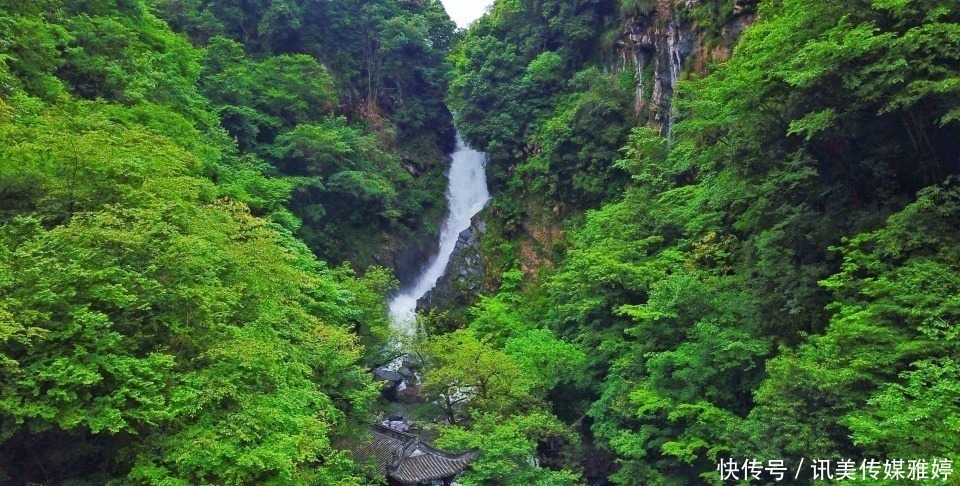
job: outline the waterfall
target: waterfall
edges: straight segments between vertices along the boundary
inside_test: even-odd
[[[456,149],[452,155],[453,162],[449,170],[449,182],[446,197],[448,202],[449,214],[441,230],[439,252],[410,288],[403,291],[390,302],[389,307],[394,328],[401,336],[412,336],[416,331],[416,312],[417,302],[433,288],[444,274],[454,251],[460,233],[470,227],[472,218],[482,210],[490,198],[487,186],[485,170],[486,155],[467,147],[458,134]]]
[[[682,40],[680,31],[675,23],[671,23],[668,32],[668,44],[670,60],[670,65],[671,87],[675,94],[679,80],[682,67],[682,61],[681,54],[679,50],[679,46]]]
[[[670,140],[673,126],[676,116],[676,104],[677,88],[682,68],[682,60],[679,46],[682,39],[679,27],[675,22],[671,22],[668,29],[667,40],[668,46],[670,77],[670,111],[667,117],[666,128],[667,139]]]

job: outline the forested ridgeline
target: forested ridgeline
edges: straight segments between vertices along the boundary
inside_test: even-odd
[[[487,290],[472,307],[422,319],[431,336],[413,354],[424,361],[422,391],[439,448],[479,452],[459,484],[718,484],[718,461],[913,459],[960,459],[960,59],[960,10],[954,0],[501,0],[466,32],[458,35],[438,0],[114,0],[0,1],[0,482],[55,484],[370,484],[384,481],[356,455],[380,388],[368,376],[389,333],[384,298],[397,282],[374,264],[400,266],[402,249],[433,233],[444,208],[443,153],[453,147],[452,109],[465,140],[486,153],[494,197],[480,239]]]
[[[485,376],[510,376],[496,395],[510,400],[470,402],[463,421],[443,432],[440,443],[479,447],[483,453],[462,484],[567,484],[582,478],[604,485],[720,483],[719,460],[810,460],[960,459],[960,252],[960,9],[955,2],[931,0],[820,2],[795,0],[737,1],[498,0],[490,13],[471,27],[455,52],[450,99],[460,130],[475,147],[488,153],[495,197],[482,244],[490,286],[499,288],[458,319],[467,327],[433,341],[450,355],[498,356],[481,362],[496,368],[479,372],[444,361],[444,383],[463,381],[486,390]],[[553,469],[534,469],[526,459],[533,454]]]
[[[365,270],[372,263],[391,264],[402,246],[418,234],[428,234],[443,210],[443,153],[453,144],[453,130],[443,100],[446,89],[446,55],[455,28],[438,2],[364,1],[181,2],[177,1],[0,1],[0,482],[15,484],[366,484],[378,479],[347,450],[364,440],[361,433],[377,394],[367,371],[388,330],[383,294],[395,284],[386,271],[370,268],[360,277],[345,261]]]

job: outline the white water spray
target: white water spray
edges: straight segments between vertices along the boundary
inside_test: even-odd
[[[669,53],[670,83],[671,89],[670,110],[666,124],[666,133],[668,141],[672,141],[672,129],[676,119],[677,111],[677,91],[680,75],[682,68],[682,60],[679,47],[682,40],[682,35],[677,24],[671,22],[668,31],[667,38]]]
[[[441,230],[439,253],[414,283],[412,287],[400,293],[389,305],[390,313],[395,330],[402,336],[410,337],[416,333],[416,312],[417,302],[431,290],[445,273],[460,233],[470,227],[472,218],[483,209],[490,198],[487,186],[484,154],[467,147],[458,135],[456,149],[452,156],[453,161],[449,171],[449,183],[447,193],[449,214]]]

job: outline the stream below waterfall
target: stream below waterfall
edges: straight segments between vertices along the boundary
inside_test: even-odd
[[[449,213],[441,229],[439,251],[409,288],[402,290],[389,304],[390,314],[394,328],[400,336],[408,337],[416,334],[416,311],[418,301],[434,288],[446,271],[461,232],[469,228],[473,217],[482,210],[490,198],[487,183],[485,169],[486,158],[484,154],[467,146],[458,135],[456,148],[452,156],[452,163],[448,173],[449,181],[446,197],[448,202]]]

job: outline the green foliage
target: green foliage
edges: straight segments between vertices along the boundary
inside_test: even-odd
[[[621,16],[630,16],[649,12],[656,9],[657,5],[656,0],[619,0],[620,10]]]
[[[570,150],[591,150],[590,144],[602,146],[604,150],[615,151],[622,142],[616,133],[602,133],[606,129],[623,132],[627,110],[623,92],[600,80],[590,79],[599,73],[587,72],[574,79],[574,75],[583,65],[589,50],[582,47],[597,37],[605,13],[611,9],[610,2],[591,0],[571,2],[525,0],[496,2],[492,12],[474,24],[453,54],[454,72],[449,98],[460,129],[466,140],[489,155],[494,182],[504,182],[508,168],[539,152],[542,139],[560,138],[555,147],[568,141],[555,129],[543,134],[537,126],[552,117],[555,125],[574,122],[574,133],[589,140],[569,140],[574,146]],[[528,160],[529,171],[540,177],[552,177],[547,172],[559,168],[544,161]],[[607,167],[591,167],[590,184],[579,182],[576,186],[602,185]],[[591,203],[596,196],[594,187],[577,187]],[[549,195],[567,197],[566,191],[554,188]],[[616,121],[622,123],[600,127],[599,124]]]
[[[957,320],[955,244],[950,243],[956,230],[957,189],[932,187],[921,192],[918,201],[891,217],[884,228],[856,236],[842,247],[844,261],[840,271],[822,283],[836,295],[830,325],[822,336],[814,337],[796,352],[778,358],[769,364],[771,377],[757,393],[761,405],[756,411],[785,442],[781,447],[793,453],[812,444],[827,452],[855,446],[872,455],[892,455],[908,451],[937,455],[952,453],[951,430],[955,428],[956,408],[937,404],[953,395],[953,357],[958,352],[956,331],[950,323]],[[780,428],[786,426],[804,431],[788,441]],[[937,408],[936,419],[925,421],[923,409]],[[918,388],[926,383],[942,391],[943,396]],[[820,439],[811,438],[815,424],[830,424],[816,432]],[[898,441],[877,441],[891,433],[898,433]],[[916,393],[909,403],[903,401],[909,389]],[[931,382],[933,376],[943,377],[939,385]]]
[[[389,261],[380,247],[398,247],[398,240],[413,240],[442,209],[441,149],[453,148],[448,114],[440,102],[445,85],[446,67],[436,49],[447,44],[446,19],[438,17],[437,5],[430,1],[415,13],[387,0],[375,6],[310,2],[299,7],[287,2],[275,2],[264,12],[253,6],[240,7],[218,3],[161,4],[160,12],[205,44],[201,88],[229,134],[235,138],[240,149],[270,163],[260,167],[280,178],[266,191],[288,190],[284,202],[293,214],[270,207],[261,212],[295,231],[321,258],[337,263],[352,261],[360,266]],[[362,106],[353,106],[363,69],[346,68],[340,55],[363,47],[363,55],[375,57],[376,87]],[[360,11],[377,12],[364,32],[378,39],[355,38]],[[205,15],[215,11],[224,25],[214,28],[206,24]],[[302,18],[322,18],[320,25],[303,26]],[[282,29],[293,29],[300,33],[288,38]],[[402,158],[420,159],[405,168]],[[337,32],[317,32],[321,25]],[[347,108],[348,117],[334,116]],[[253,206],[273,206],[266,200]],[[412,178],[410,171],[427,177]],[[247,56],[248,51],[260,53],[255,57]],[[251,38],[249,28],[259,33]]]
[[[569,239],[558,265],[521,286],[481,300],[471,329],[489,337],[489,346],[505,349],[545,328],[585,352],[583,375],[551,383],[554,410],[572,422],[586,412],[592,428],[584,437],[617,457],[617,484],[717,484],[716,462],[721,458],[778,458],[955,457],[957,420],[956,331],[956,188],[957,160],[958,12],[937,1],[818,3],[787,0],[760,3],[757,22],[746,31],[732,58],[702,79],[681,81],[676,102],[678,120],[667,141],[645,126],[631,130],[630,91],[602,71],[587,68],[589,47],[574,55],[557,43],[547,2],[502,1],[468,32],[454,59],[451,99],[467,139],[491,153],[495,182],[521,202],[496,201],[493,213],[503,225],[494,232],[504,253],[522,253],[533,205],[552,207],[557,219],[570,216],[563,205],[594,210],[567,220]],[[715,33],[733,14],[732,1],[677,7],[677,15]],[[532,75],[545,80],[564,79],[559,90],[527,90]],[[641,2],[616,2],[630,12],[655,7]]]
[[[462,330],[433,339],[425,349],[434,356],[435,362],[425,377],[424,390],[442,404],[450,426],[441,427],[438,445],[454,450],[476,449],[480,456],[461,480],[465,484],[527,484],[532,481],[538,484],[575,484],[577,476],[569,471],[535,467],[533,462],[538,459],[540,444],[550,444],[552,448],[564,449],[575,438],[555,416],[542,409],[544,393],[547,387],[555,386],[562,378],[551,373],[565,370],[568,377],[583,358],[582,353],[556,340],[546,331],[534,331],[521,338],[510,339],[502,351],[493,347],[488,339],[478,339],[472,330]],[[545,338],[545,342],[534,341],[539,337]]]
[[[615,76],[605,75],[593,68],[577,74],[571,82],[576,91],[558,104],[553,114],[540,125],[540,130],[532,142],[537,145],[536,154],[517,167],[515,182],[522,179],[528,187],[540,188],[549,197],[577,207],[593,207],[620,194],[624,185],[624,176],[609,163],[616,158],[616,151],[624,144],[631,119],[627,114],[634,90],[622,88]]]
[[[282,133],[302,123],[310,122],[330,113],[336,101],[336,94],[332,77],[314,58],[304,55],[287,55],[270,57],[260,62],[245,59],[241,44],[222,37],[215,37],[206,49],[204,63],[203,90],[219,113],[224,127],[236,138],[241,149],[260,153]]]
[[[902,383],[887,384],[867,402],[866,410],[855,412],[846,421],[858,445],[868,450],[882,450],[890,455],[911,454],[930,457],[939,457],[943,452],[960,450],[956,437],[960,426],[960,411],[956,405],[960,400],[958,389],[959,377],[956,359],[946,358],[942,362],[926,361],[915,363],[912,370],[901,374]]]
[[[375,353],[388,336],[384,295],[397,285],[385,270],[370,268],[361,276],[348,267],[330,270],[292,232],[309,230],[287,207],[299,214],[303,186],[323,190],[326,236],[348,226],[347,210],[379,221],[365,232],[417,226],[440,178],[431,176],[416,184],[400,163],[400,157],[364,124],[332,116],[340,101],[337,78],[314,57],[293,53],[250,59],[240,43],[210,35],[207,49],[198,49],[172,31],[143,2],[3,2],[0,17],[0,304],[0,478],[12,482],[187,484],[366,484],[370,479],[346,448],[360,437],[377,391],[363,366],[380,360]],[[265,16],[280,23],[284,11],[275,4]]]
[[[321,263],[385,261],[442,208],[441,150],[453,142],[446,92],[467,140],[490,155],[491,178],[500,191],[483,244],[501,292],[479,299],[466,328],[427,340],[424,390],[447,414],[438,445],[480,451],[462,484],[575,484],[579,440],[614,456],[617,484],[717,484],[716,461],[725,458],[957,457],[960,429],[958,348],[960,191],[956,188],[960,81],[960,12],[937,0],[767,1],[728,63],[678,87],[676,120],[668,141],[634,123],[632,75],[608,74],[595,47],[621,15],[668,6],[662,2],[595,0],[502,0],[466,33],[446,63],[457,37],[438,0],[110,1],[0,1],[0,478],[17,483],[362,484],[371,480],[345,449],[358,435],[376,393],[364,367],[382,362],[375,349],[389,336],[383,296],[397,285],[386,271]],[[529,240],[542,232],[529,222],[538,210],[566,221],[567,242],[552,242],[557,264],[531,276]],[[674,7],[676,16],[716,33],[733,16],[733,1]]]
[[[179,0],[157,0],[160,15],[169,20],[176,30],[188,33],[196,43],[216,45],[218,36],[230,38],[244,45],[245,51],[261,55],[306,54],[314,57],[337,74],[343,102],[363,110],[369,119],[388,114],[397,123],[402,140],[426,131],[448,150],[453,149],[453,134],[449,112],[443,104],[446,87],[447,66],[445,58],[453,40],[455,26],[446,14],[440,1],[410,2],[395,0],[319,2],[304,0],[274,0],[258,2]]]
[[[67,31],[61,26],[44,22],[41,17],[32,12],[12,11],[10,16],[4,16],[0,22],[0,51],[4,74],[0,82],[0,94],[9,96],[12,92],[21,90],[48,99],[54,99],[63,95],[64,87],[55,74],[56,69],[62,65],[59,52],[69,38]]]
[[[135,13],[113,11],[109,9],[97,10],[94,6],[87,10],[81,4],[72,8],[74,15],[64,19],[64,26],[72,35],[64,50],[64,63],[57,72],[76,96],[88,99],[104,99],[127,104],[134,104],[146,101],[175,108],[196,120],[209,122],[209,115],[203,112],[205,103],[195,88],[200,75],[199,54],[185,39],[170,32],[162,21],[138,8]]]
[[[578,441],[574,432],[560,421],[547,407],[548,394],[560,385],[576,381],[581,375],[586,356],[580,349],[557,338],[555,334],[537,324],[537,309],[524,306],[525,296],[516,293],[522,276],[518,270],[504,274],[504,291],[495,296],[485,297],[469,312],[473,319],[469,327],[430,339],[422,349],[431,359],[424,378],[424,391],[441,405],[449,425],[441,427],[438,444],[455,450],[476,449],[480,455],[460,481],[465,484],[576,484],[579,476],[573,472],[572,453]]]
[[[729,22],[734,15],[735,7],[739,3],[744,10],[754,10],[756,2],[737,2],[733,0],[719,0],[715,1],[709,1],[694,3],[689,10],[681,10],[680,16],[688,17],[696,23],[698,28],[705,33],[708,42],[715,42],[720,40],[720,34],[725,25]]]
[[[557,471],[535,466],[532,462],[537,454],[538,441],[561,441],[574,439],[564,425],[551,415],[542,413],[533,413],[503,419],[494,414],[476,414],[473,418],[473,427],[469,430],[444,426],[437,444],[453,450],[473,449],[479,451],[479,458],[472,463],[469,470],[457,481],[465,485],[534,485],[553,486],[580,484],[578,475],[569,471]]]
[[[437,190],[442,182],[439,174],[418,181],[403,168],[396,155],[384,150],[377,137],[347,123],[346,118],[325,118],[320,123],[304,123],[279,136],[267,151],[274,165],[294,187],[291,206],[304,223],[299,235],[315,252],[331,261],[338,261],[364,248],[376,248],[379,235],[370,229],[384,229],[403,235],[409,234],[429,210],[439,207],[438,197],[430,190]]]
[[[220,198],[215,184],[203,178],[198,158],[169,139],[138,126],[126,126],[110,119],[111,109],[101,104],[68,102],[49,109],[36,100],[19,98],[0,117],[0,174],[17,184],[5,186],[0,247],[3,375],[0,404],[3,471],[13,478],[82,479],[86,473],[93,482],[125,477],[142,482],[313,483],[321,479],[359,477],[349,455],[332,445],[362,418],[374,395],[363,370],[357,366],[362,351],[348,329],[365,314],[384,308],[369,296],[383,276],[364,282],[329,271],[276,224],[251,216],[245,204]],[[55,444],[68,438],[82,445],[71,451],[57,451]]]
[[[537,385],[536,377],[511,356],[490,346],[486,340],[479,338],[470,330],[460,330],[431,339],[424,349],[436,361],[423,381],[427,394],[439,396],[443,399],[449,422],[458,423],[457,412],[465,406],[468,413],[474,410],[506,415],[522,411],[536,404],[537,398],[534,390]]]

